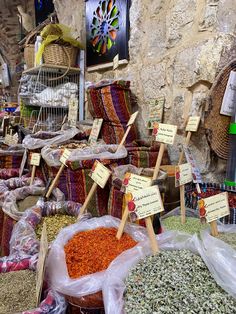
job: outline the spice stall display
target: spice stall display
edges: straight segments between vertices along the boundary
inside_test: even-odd
[[[1,169],[15,169],[20,167],[22,159],[24,153],[24,149],[22,145],[20,144],[10,146],[3,144],[1,144],[0,147],[0,165]]]
[[[228,278],[224,278],[228,271],[219,256],[212,254],[207,256],[203,250],[201,243],[196,236],[191,236],[178,232],[167,232],[158,236],[158,240],[161,250],[159,254],[152,255],[146,243],[142,243],[130,250],[125,252],[114,260],[107,270],[105,280],[103,286],[103,291],[105,310],[107,314],[112,314],[116,308],[116,314],[127,313],[135,314],[148,313],[224,313],[230,314],[234,312],[236,301],[232,296],[232,290],[229,295],[224,289]],[[210,261],[216,258],[221,268],[214,269],[208,266]],[[235,293],[235,283],[232,278],[228,281]],[[233,270],[233,264],[231,261],[228,266]]]
[[[1,291],[0,300],[0,313],[3,314],[15,313],[24,314],[41,314],[45,313],[52,314],[65,314],[66,310],[66,304],[63,297],[54,291],[50,289],[43,292],[44,297],[41,303],[38,305],[36,301],[36,273],[35,271],[36,267],[35,263],[36,261],[36,257],[22,256],[21,257],[12,255],[11,256],[0,258],[0,287]]]
[[[109,216],[104,216],[99,218],[93,218],[73,225],[62,230],[52,245],[49,253],[47,265],[47,272],[51,282],[53,289],[67,296],[69,303],[76,309],[83,308],[84,311],[103,307],[101,290],[105,275],[105,269],[111,261],[118,254],[123,250],[127,249],[135,245],[136,243],[147,239],[146,230],[141,226],[128,224],[125,229],[126,234],[124,238],[121,242],[115,237],[120,221],[119,219]],[[70,275],[77,278],[75,279],[71,278]]]
[[[47,236],[49,244],[54,241],[58,234],[64,227],[68,226],[77,222],[77,219],[80,212],[81,204],[70,201],[45,201],[41,200],[39,204],[27,210],[21,218],[15,225],[12,234],[10,242],[10,250],[11,254],[18,254],[23,253],[29,255],[33,255],[39,252],[39,242],[41,235],[44,222],[46,223]],[[90,218],[86,214],[85,217]]]
[[[45,187],[39,187],[32,185],[16,189],[16,190],[9,192],[4,201],[2,209],[4,213],[3,227],[2,236],[1,247],[2,251],[2,255],[9,255],[9,244],[13,228],[15,224],[23,215],[24,211],[36,204],[39,200],[39,198],[43,196],[45,192]],[[64,201],[64,194],[58,189],[54,189],[52,196],[52,199],[56,199],[58,201]]]
[[[201,194],[198,194],[196,187],[192,184],[186,186],[185,196],[186,204],[189,208],[197,209],[198,205],[198,200],[201,198],[205,199],[204,198],[212,196],[218,194],[222,192],[228,192],[228,196],[230,211],[230,215],[222,218],[220,220],[225,224],[235,224],[236,222],[236,188],[227,186],[225,184],[207,183],[202,183],[204,184],[200,184],[201,192]]]
[[[65,148],[69,149],[71,153],[67,162],[67,167],[62,172],[58,182],[58,187],[64,192],[66,199],[68,199],[83,204],[91,188],[93,181],[90,177],[90,173],[96,159],[97,160],[107,167],[111,169],[119,164],[124,164],[127,154],[127,150],[123,147],[117,151],[118,145],[110,145],[99,143],[90,146],[87,142],[70,141],[62,144],[55,147],[47,146],[42,149],[41,154],[46,164],[48,177],[55,177],[61,164],[60,160]],[[91,201],[88,207],[88,211],[94,216],[101,216],[107,214],[107,206],[109,194],[109,187],[107,184],[103,190],[98,186],[95,196]],[[78,144],[80,148],[76,148]],[[74,149],[70,147],[76,147]]]
[[[207,224],[200,221],[198,211],[193,210],[188,208],[186,208],[186,221],[183,225],[181,222],[181,211],[179,207],[178,207],[161,217],[161,223],[164,230],[175,230],[188,233],[191,234],[196,234],[194,233],[200,234],[201,230],[207,229],[208,225]]]

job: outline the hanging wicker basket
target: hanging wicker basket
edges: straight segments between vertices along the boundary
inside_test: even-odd
[[[34,67],[35,55],[35,46],[34,42],[33,44],[30,43],[31,39],[33,42],[33,39],[36,34],[36,32],[33,32],[27,39],[25,44],[24,51],[24,58],[27,68],[29,69]]]
[[[62,66],[72,67],[76,66],[78,52],[78,48],[75,47],[70,45],[71,46],[65,46],[58,44],[53,43],[46,46],[43,53],[44,61],[47,64]]]

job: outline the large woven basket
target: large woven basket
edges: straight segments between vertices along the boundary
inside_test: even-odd
[[[45,47],[43,55],[44,59],[44,62],[47,64],[57,65],[61,66],[74,67],[76,64],[78,52],[78,48],[71,46],[63,46],[59,44],[50,44]]]
[[[24,58],[26,65],[28,69],[34,67],[35,55],[35,44],[31,44],[30,42],[32,39],[32,42],[35,35],[36,37],[36,32],[33,32],[27,39],[25,44],[24,51]]]

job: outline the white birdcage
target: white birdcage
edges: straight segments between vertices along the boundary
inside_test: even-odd
[[[83,75],[79,68],[71,68],[60,66],[49,65],[43,64],[43,65],[24,71],[20,81],[19,95],[21,110],[21,115],[20,124],[34,132],[41,130],[48,131],[57,131],[61,129],[63,122],[68,115],[68,111],[70,103],[78,103],[78,111],[83,112],[80,107],[83,107],[83,99],[81,99],[82,90],[80,93],[80,88],[83,87],[83,82],[81,83],[81,75]],[[80,115],[80,120],[83,119]]]

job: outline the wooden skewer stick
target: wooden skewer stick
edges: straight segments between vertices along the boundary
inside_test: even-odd
[[[153,254],[156,254],[160,252],[159,248],[155,233],[154,232],[153,226],[152,224],[151,217],[149,217],[145,218],[145,220],[146,226],[150,241],[151,247]]]
[[[117,149],[117,151],[123,147],[121,146],[123,146],[128,135],[132,126],[133,125],[129,125],[127,128],[125,133]]]
[[[83,205],[80,210],[80,213],[78,217],[78,221],[79,221],[86,210],[89,203],[93,196],[96,191],[97,187],[98,186],[96,182],[94,182],[87,196]]]
[[[125,225],[127,221],[129,215],[128,206],[126,205],[122,218],[121,222],[118,229],[116,236],[116,237],[119,241],[122,236],[124,231]]]
[[[165,144],[163,143],[161,143],[157,159],[154,171],[152,180],[156,180],[157,179],[160,168],[160,167],[162,160],[165,149]]]
[[[30,185],[32,185],[34,181],[36,170],[36,165],[33,165],[32,170],[31,178],[30,183]]]
[[[211,235],[215,237],[218,236],[219,232],[218,234],[217,221],[215,220],[211,222],[210,221]]]
[[[60,167],[58,172],[51,185],[46,195],[47,200],[50,196],[55,186],[56,186],[60,176],[63,171],[65,167],[65,166],[63,163]]]
[[[189,145],[192,133],[192,132],[189,131],[187,134],[187,138],[186,136],[184,143],[187,147]],[[182,163],[184,155],[184,151],[182,149],[181,151],[178,163],[180,165]]]
[[[181,215],[181,223],[184,224],[186,223],[186,216],[185,201],[185,185],[181,185],[180,188],[180,199]]]

